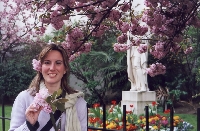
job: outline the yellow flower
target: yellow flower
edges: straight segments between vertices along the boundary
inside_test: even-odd
[[[158,130],[158,127],[157,126],[153,126],[154,131],[155,130]]]
[[[151,118],[150,117],[149,122],[152,122],[153,119]]]
[[[130,123],[128,122],[125,124],[130,125]]]
[[[136,121],[139,123],[142,121],[140,120]]]
[[[108,129],[112,129],[116,128],[116,124],[113,122],[110,123],[110,124],[105,127]]]
[[[146,122],[146,118],[143,118],[142,121],[144,124]]]
[[[109,124],[111,122],[107,121],[106,120],[106,124]]]
[[[180,117],[178,116],[174,116],[173,119],[176,120],[180,119]]]
[[[160,118],[156,116],[155,118],[154,116],[155,121],[158,121],[159,119]]]
[[[119,121],[119,119],[117,118],[115,118],[115,121]]]
[[[178,124],[180,121],[178,120],[173,121]]]

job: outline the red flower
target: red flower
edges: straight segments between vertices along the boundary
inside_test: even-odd
[[[139,116],[139,120],[140,118],[141,120],[145,117],[143,116]]]
[[[164,114],[166,114],[170,113],[170,109],[168,109],[164,111]]]
[[[152,103],[153,107],[154,106],[157,104],[154,100]]]
[[[109,112],[113,112],[113,109],[110,109]]]
[[[130,105],[131,109],[133,106],[134,105]]]
[[[116,105],[116,102],[117,101],[113,100],[111,101],[112,105]]]
[[[93,108],[99,107],[101,105],[99,103],[95,103],[93,106]]]
[[[126,111],[126,114],[132,114],[132,111]]]

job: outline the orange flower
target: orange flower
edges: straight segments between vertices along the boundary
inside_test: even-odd
[[[117,101],[113,100],[111,101],[112,105],[116,105],[116,102]]]
[[[152,104],[154,106],[157,104],[156,101],[153,101]]]

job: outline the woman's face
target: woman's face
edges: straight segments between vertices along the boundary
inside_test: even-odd
[[[51,50],[46,56],[42,64],[42,69],[41,73],[42,73],[46,86],[49,85],[56,85],[60,86],[61,82],[61,80],[63,76],[66,72],[66,69],[64,65],[63,58],[60,52],[56,50]]]

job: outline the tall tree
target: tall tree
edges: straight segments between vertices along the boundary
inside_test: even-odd
[[[0,74],[0,87],[1,95],[4,95],[7,99],[7,103],[10,99],[11,100],[17,96],[21,91],[27,89],[36,72],[31,68],[33,68],[31,62],[32,64],[32,59],[37,57],[37,55],[41,49],[42,47],[42,45],[36,44],[30,44],[32,45],[23,46],[23,48],[16,48],[9,52],[9,57],[6,58],[4,62],[5,63],[0,63],[0,69],[1,67]]]
[[[149,52],[156,58],[156,62],[159,62],[166,57],[175,51],[176,53],[181,48],[185,50],[190,50],[190,47],[184,48],[180,43],[186,39],[183,36],[186,29],[191,26],[200,27],[198,13],[200,4],[198,0],[166,0],[162,1],[158,0],[154,1],[150,0],[145,0],[144,3],[147,7],[141,13],[143,14],[135,14],[135,7],[133,4],[133,0],[128,1],[118,0],[95,0],[91,1],[85,0],[77,0],[51,1],[45,0],[21,1],[11,0],[17,4],[13,9],[17,12],[20,10],[27,11],[27,10],[35,14],[36,21],[41,21],[41,25],[39,25],[36,32],[44,32],[46,26],[50,24],[57,30],[63,27],[66,22],[65,39],[66,40],[61,43],[69,52],[70,59],[73,60],[78,55],[84,52],[88,52],[90,49],[92,44],[91,37],[94,36],[100,37],[106,30],[110,30],[110,27],[114,25],[119,31],[118,40],[114,46],[114,51],[125,51],[133,45],[137,45],[139,51],[145,52],[146,51],[143,44],[137,40],[147,39],[154,43]],[[157,66],[151,66],[148,69],[148,73],[152,76],[160,74],[160,68]],[[71,23],[71,18],[74,16],[79,16],[84,19],[75,25]],[[127,36],[127,32],[130,32],[136,38],[130,38],[132,42],[130,45],[125,44],[129,36]],[[149,34],[157,36],[155,39],[149,39]],[[13,12],[13,11],[4,15],[11,16]],[[5,3],[8,1],[1,1]]]

